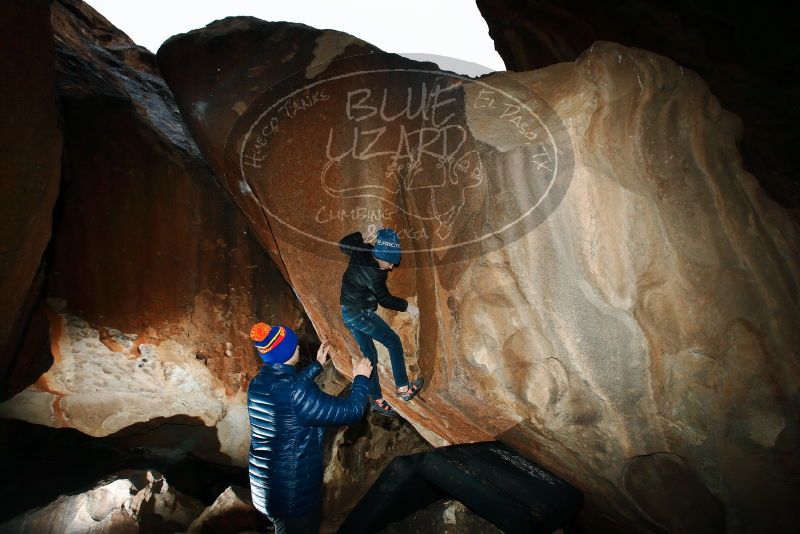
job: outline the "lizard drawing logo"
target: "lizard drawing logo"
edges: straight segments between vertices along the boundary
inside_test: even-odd
[[[226,144],[226,180],[238,203],[252,220],[263,219],[274,235],[319,254],[338,258],[338,235],[351,228],[394,227],[400,232],[404,253],[428,252],[436,255],[432,261],[455,261],[508,244],[536,227],[556,208],[569,185],[574,164],[571,141],[565,125],[548,105],[512,76],[502,75],[476,80],[450,72],[421,68],[413,62],[386,67],[384,55],[373,54],[333,60],[310,79],[300,76],[286,78],[250,103],[234,126]]]

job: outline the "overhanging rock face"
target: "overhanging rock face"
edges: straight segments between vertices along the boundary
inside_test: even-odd
[[[735,144],[740,122],[721,108],[699,76],[658,55],[599,41],[574,61],[532,72],[495,74],[475,80],[408,72],[434,68],[389,55],[345,34],[237,17],[170,39],[158,52],[159,66],[207,160],[289,279],[319,333],[333,342],[336,366],[347,375],[357,349],[339,318],[338,287],[345,264],[334,243],[342,235],[377,224],[399,228],[406,256],[390,278],[391,290],[421,307],[419,324],[404,314],[382,313],[403,338],[410,366],[426,377],[426,389],[411,403],[397,408],[432,441],[445,444],[498,438],[542,462],[586,492],[587,506],[627,529],[695,528],[725,520],[731,528],[755,525],[779,528],[798,496],[786,451],[797,451],[798,254],[796,233],[785,213],[765,197],[754,178],[743,171]],[[413,113],[424,93],[441,114]],[[684,489],[677,499],[671,488],[648,483],[663,476]],[[385,392],[394,388],[385,360],[380,375]],[[532,114],[521,119],[515,105]],[[383,87],[390,99],[382,110]]]

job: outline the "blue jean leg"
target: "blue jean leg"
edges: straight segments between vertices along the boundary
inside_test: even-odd
[[[373,400],[382,398],[382,393],[379,383],[377,371],[378,361],[377,352],[375,346],[371,337],[357,329],[350,326],[345,323],[351,333],[356,341],[362,353],[373,365],[373,369],[369,379],[369,388],[370,396]]]
[[[370,310],[357,311],[343,308],[342,313],[345,324],[352,333],[362,352],[373,364],[373,372],[370,377],[371,395],[375,398],[380,398],[380,387],[378,382],[377,365],[377,353],[373,340],[380,342],[388,349],[396,388],[408,386],[409,382],[406,371],[402,343],[398,335],[393,331],[389,325],[374,312]]]

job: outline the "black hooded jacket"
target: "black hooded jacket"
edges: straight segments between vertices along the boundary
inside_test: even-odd
[[[406,311],[408,304],[405,299],[391,295],[386,285],[388,271],[380,269],[377,261],[372,254],[372,245],[364,242],[361,232],[356,232],[345,237],[339,242],[340,250],[350,256],[349,264],[343,276],[342,281],[340,300],[341,305],[350,308],[376,310],[379,304],[385,308],[400,311]]]

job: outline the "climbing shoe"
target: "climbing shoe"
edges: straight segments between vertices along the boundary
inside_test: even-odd
[[[371,400],[370,403],[371,410],[379,413],[385,416],[394,418],[398,416],[397,412],[384,400],[382,399],[379,401]]]
[[[405,401],[410,401],[422,388],[424,382],[421,377],[409,383],[408,390],[403,392],[397,391],[398,396]]]

